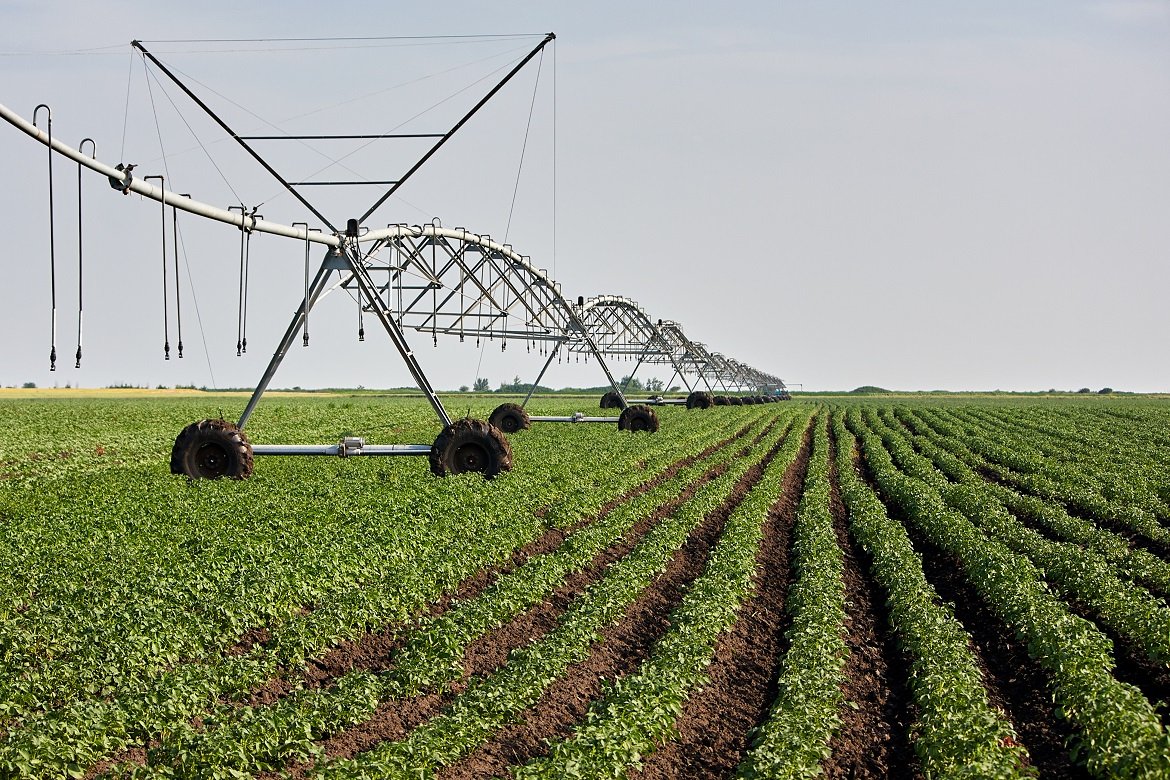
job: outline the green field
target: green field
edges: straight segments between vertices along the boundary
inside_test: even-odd
[[[61,394],[44,391],[0,397],[0,777],[29,777],[326,777],[623,776],[641,767],[645,777],[1032,776],[1170,777],[1170,399],[1143,397],[924,396],[799,398],[793,402],[706,408],[659,407],[660,432],[628,434],[609,424],[537,424],[510,437],[515,467],[498,478],[431,476],[425,458],[259,458],[249,480],[188,481],[168,469],[175,434],[194,419],[238,415],[245,398],[226,394]],[[332,443],[352,434],[374,443],[431,443],[439,429],[431,409],[418,398],[334,394],[267,397],[247,426],[254,443]],[[536,414],[596,413],[596,398],[534,399]],[[452,413],[486,419],[500,398],[471,395],[450,404]]]

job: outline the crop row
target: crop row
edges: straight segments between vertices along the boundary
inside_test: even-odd
[[[1155,515],[1146,508],[1107,498],[1101,491],[1098,483],[1084,474],[1082,469],[1044,457],[1030,442],[1029,438],[1007,429],[990,428],[962,412],[950,411],[946,418],[961,428],[970,447],[988,461],[988,470],[1000,481],[1043,498],[1060,502],[1074,512],[1102,520],[1133,531],[1162,544],[1170,544],[1170,529],[1160,523]]]
[[[916,454],[904,437],[867,409],[866,423],[882,436],[896,463],[903,471],[930,484],[951,507],[958,510],[990,536],[1016,552],[1025,555],[1042,571],[1046,581],[1067,597],[1075,598],[1090,608],[1104,625],[1128,638],[1156,660],[1170,664],[1170,609],[1140,586],[1120,579],[1103,556],[1074,544],[1050,541],[1015,518],[972,472],[965,472],[953,456],[933,448],[926,441],[918,444],[926,452],[959,473],[961,481],[952,484],[936,467],[937,461]]]
[[[1163,595],[1170,595],[1170,564],[1147,550],[1132,546],[1126,539],[1085,519],[1071,515],[1062,505],[1023,493],[996,482],[976,479],[979,470],[985,466],[985,461],[966,447],[963,439],[953,435],[953,429],[925,414],[897,408],[894,413],[916,436],[914,443],[949,478],[958,482],[980,481],[985,489],[1018,517],[1038,526],[1048,533],[1062,540],[1073,542],[1101,554],[1124,576],[1153,588]],[[938,451],[945,451],[949,458]]]
[[[843,412],[834,413],[833,430],[837,446],[837,470],[841,496],[848,510],[851,533],[869,558],[871,574],[886,595],[892,629],[910,659],[909,688],[918,710],[912,730],[915,751],[926,776],[1012,777],[1022,774],[1025,749],[1016,742],[1014,729],[999,710],[991,705],[967,633],[927,580],[920,559],[902,525],[889,517],[880,499],[854,469],[855,437],[845,426]]]
[[[1170,506],[1165,488],[1170,474],[1163,459],[1150,456],[1152,449],[1148,441],[1142,441],[1140,426],[1110,416],[1107,429],[1093,423],[1085,412],[1071,413],[1067,410],[1031,409],[1028,414],[1008,416],[997,410],[970,410],[974,418],[1000,430],[1017,431],[1021,429],[1030,442],[1047,457],[1060,462],[1064,468],[1078,472],[1090,480],[1106,500],[1140,507],[1152,513],[1162,521],[1170,520]]]
[[[1170,742],[1153,707],[1135,686],[1120,682],[1110,673],[1114,666],[1110,641],[1090,622],[1073,614],[1067,605],[1046,588],[1041,572],[1026,558],[984,534],[962,514],[949,507],[932,484],[899,471],[879,436],[865,424],[860,413],[851,410],[848,419],[850,429],[859,436],[867,465],[884,499],[898,508],[929,540],[958,562],[973,587],[999,617],[1014,630],[1020,642],[1051,677],[1058,712],[1078,729],[1074,753],[1081,755],[1091,772],[1116,777],[1162,777],[1170,770]]]

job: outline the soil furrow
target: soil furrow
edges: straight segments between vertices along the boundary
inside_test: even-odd
[[[690,696],[676,724],[677,738],[643,759],[641,770],[630,775],[641,778],[716,777],[728,775],[742,759],[750,743],[753,729],[766,717],[777,692],[776,681],[787,645],[784,633],[791,622],[785,611],[785,598],[791,583],[790,557],[791,534],[811,453],[812,426],[806,429],[800,453],[784,474],[781,495],[764,521],[764,537],[756,556],[755,593],[740,609],[740,618],[717,642],[707,684]]]
[[[847,511],[840,498],[836,459],[838,442],[831,437],[830,454],[831,505],[838,542],[844,553],[844,576],[846,588],[847,642],[850,652],[846,667],[845,700],[851,703],[841,712],[842,726],[830,744],[831,756],[823,767],[826,777],[859,780],[871,778],[913,778],[922,776],[908,738],[914,718],[913,702],[907,687],[911,660],[897,646],[883,597],[876,583],[864,573],[870,570],[868,556],[854,542],[847,528]]]
[[[626,675],[635,670],[668,627],[668,615],[681,601],[688,585],[702,573],[710,550],[719,538],[729,514],[761,477],[764,469],[782,445],[783,440],[772,447],[761,462],[751,467],[737,483],[726,500],[708,515],[673,558],[664,573],[629,607],[621,620],[600,632],[602,637],[586,660],[574,665],[546,690],[539,702],[518,723],[506,727],[462,760],[438,773],[441,778],[477,778],[501,774],[510,766],[523,763],[547,752],[549,742],[569,736],[574,725],[583,719],[591,703],[601,695],[603,681]]]

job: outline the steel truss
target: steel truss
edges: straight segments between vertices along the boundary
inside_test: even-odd
[[[677,375],[690,391],[694,391],[700,380],[709,392],[719,388],[727,392],[742,391],[767,392],[782,391],[785,386],[781,379],[718,353],[709,352],[703,343],[691,341],[676,321],[654,320],[634,301],[623,296],[603,295],[586,300],[580,307],[585,325],[592,333],[597,349],[608,355],[637,361],[630,377],[644,364],[669,365],[673,371],[667,387]],[[684,403],[683,399],[652,398],[632,403]],[[699,381],[688,381],[691,375]]]

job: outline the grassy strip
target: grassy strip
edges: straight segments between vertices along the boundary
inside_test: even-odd
[[[384,743],[352,759],[331,762],[317,767],[315,776],[328,778],[419,777],[457,760],[522,711],[533,706],[547,688],[573,664],[586,658],[604,627],[619,620],[629,606],[666,567],[692,530],[723,502],[745,472],[776,444],[779,434],[772,435],[756,449],[757,456],[739,459],[727,472],[704,488],[666,521],[656,526],[629,555],[610,566],[606,573],[569,606],[556,627],[538,641],[513,651],[507,663],[489,676],[473,681],[445,712],[412,732],[405,741]]]
[[[970,521],[948,506],[929,484],[899,472],[878,436],[862,423],[858,414],[849,414],[849,427],[861,438],[864,455],[884,498],[898,507],[934,543],[958,560],[972,585],[1016,635],[1032,657],[1051,675],[1059,714],[1072,722],[1078,731],[1073,752],[1095,774],[1119,778],[1165,778],[1170,771],[1170,741],[1155,710],[1136,687],[1118,681],[1110,672],[1114,665],[1110,642],[1090,622],[1077,617],[1045,587],[1041,574],[1031,562],[983,534]]]
[[[752,577],[768,511],[780,496],[785,471],[794,462],[803,443],[803,436],[792,434],[767,467],[762,478],[729,516],[723,533],[711,553],[703,573],[691,585],[681,603],[669,614],[669,628],[637,671],[610,683],[602,697],[594,702],[573,736],[553,744],[548,755],[516,769],[519,778],[618,777],[668,738],[690,692],[707,681],[706,671],[720,635],[733,625],[744,602],[753,593]]]
[[[902,525],[891,519],[874,491],[858,476],[853,461],[855,439],[845,426],[843,412],[834,412],[833,431],[838,444],[837,467],[840,493],[849,513],[850,531],[871,560],[871,574],[887,596],[890,621],[899,643],[910,657],[909,687],[918,710],[913,730],[915,751],[925,776],[1005,778],[1030,774],[1022,765],[1027,751],[1019,745],[1010,722],[989,701],[978,664],[970,645],[970,637],[927,580],[919,557]]]

